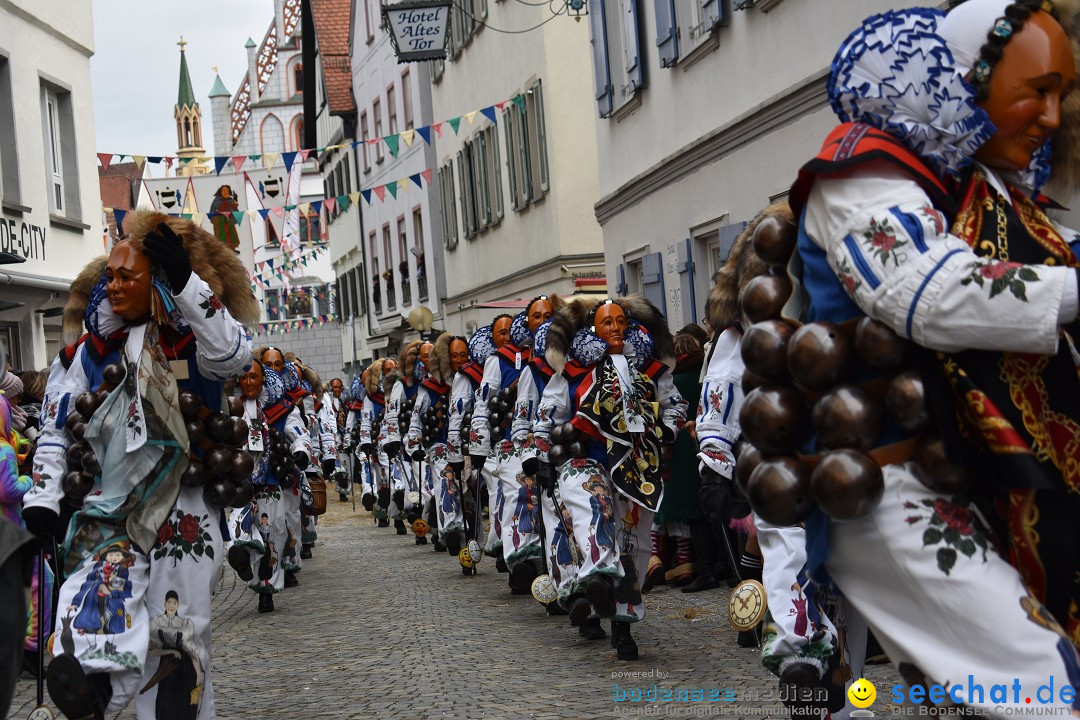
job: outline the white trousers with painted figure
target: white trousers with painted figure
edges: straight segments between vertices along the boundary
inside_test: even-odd
[[[481,477],[487,489],[488,497],[488,513],[489,527],[484,547],[485,554],[495,557],[501,556],[502,548],[502,526],[500,513],[501,499],[501,487],[498,479],[496,454],[494,451],[489,454],[480,470]],[[480,501],[478,488],[476,498],[478,505]]]
[[[424,508],[428,507],[428,503],[434,496],[435,474],[430,463],[426,461],[415,462],[416,474],[418,481],[420,497],[420,507]]]
[[[258,486],[252,507],[252,521],[249,535],[244,544],[249,553],[253,577],[249,584],[249,589],[261,594],[282,592],[284,588],[284,569],[281,559],[282,552],[287,545],[289,537],[288,533],[284,495],[288,491],[274,485]]]
[[[560,500],[558,486],[553,491],[554,499],[545,491],[541,496],[541,510],[543,515],[544,537],[544,551],[547,557],[548,571],[561,598],[567,598],[572,592],[568,589],[575,584],[580,563],[581,552],[573,532],[573,519]],[[565,594],[562,588],[567,588]]]
[[[377,488],[377,481],[374,469],[370,460],[366,454],[356,451],[355,460],[356,478],[353,480],[360,482],[360,489],[361,497],[368,494],[375,495]]]
[[[427,464],[432,483],[433,500],[435,504],[436,528],[432,529],[437,533],[436,537],[445,544],[446,537],[450,534],[464,531],[464,519],[461,492],[463,488],[463,481],[458,480],[449,464],[448,446],[442,443],[431,446],[427,451]]]
[[[176,507],[183,515],[174,514],[170,521],[177,520],[181,549],[190,544],[192,549],[177,560],[171,554],[177,539],[157,545],[150,553],[149,588],[145,598],[149,613],[149,651],[135,701],[136,715],[141,720],[177,717],[186,702],[189,708],[197,705],[200,720],[216,718],[211,671],[211,593],[217,583],[224,558],[219,511],[207,508],[200,488],[182,488]],[[152,687],[146,688],[166,655],[178,661],[178,667]],[[165,601],[175,591],[178,607],[170,613]],[[199,689],[194,693],[188,684],[194,680]],[[194,523],[186,518],[194,518],[199,530],[193,531]],[[197,537],[193,543],[186,542],[193,536]]]
[[[281,561],[284,570],[298,571],[302,569],[302,563],[300,557],[300,552],[302,529],[299,488],[295,483],[292,488],[282,489],[282,502],[285,512],[285,520],[288,537],[282,550]]]
[[[913,474],[914,463],[885,466],[885,495],[877,510],[858,520],[830,522],[828,572],[849,602],[863,615],[894,665],[909,664],[921,671],[928,683],[937,683],[957,693],[965,705],[981,708],[992,717],[1011,717],[1032,707],[1039,687],[1054,680],[1054,701],[1040,706],[1067,715],[1076,708],[1060,701],[1060,685],[1080,683],[1080,664],[1075,650],[1058,625],[1024,586],[1017,571],[993,551],[977,518],[968,507],[924,487]],[[1006,698],[990,693],[995,684],[1007,688]],[[1014,678],[1021,685],[1018,694],[1013,689]],[[970,688],[971,678],[983,691]]]
[[[602,464],[593,459],[574,459],[561,466],[559,474],[559,497],[571,517],[574,536],[582,552],[576,578],[560,589],[560,599],[584,591],[585,585],[593,575],[608,575],[615,583],[616,614],[613,619],[634,622],[644,619],[645,609],[640,587],[646,571],[651,548],[649,533],[654,514],[627,499],[614,489]]]
[[[496,445],[495,453],[496,459],[495,473],[500,489],[498,500],[503,560],[510,566],[522,561],[540,558],[543,552],[541,544],[538,492],[534,478],[522,473],[521,447],[510,441],[503,441]]]
[[[753,516],[763,560],[763,584],[766,588],[768,609],[763,631],[762,664],[778,677],[794,663],[805,663],[815,667],[820,675],[824,673],[837,650],[842,651],[850,673],[845,685],[861,677],[864,669],[867,629],[865,621],[841,596],[826,592],[809,580],[806,569],[806,533],[802,527],[782,527],[773,525]],[[849,704],[840,712],[831,714],[835,720],[845,719],[854,708]]]

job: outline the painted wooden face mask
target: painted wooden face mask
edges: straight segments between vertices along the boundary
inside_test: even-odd
[[[429,360],[431,352],[434,348],[434,344],[426,342],[420,346],[419,353],[419,358],[424,367],[429,367]]]
[[[275,348],[269,348],[263,355],[262,362],[276,372],[281,373],[284,371],[285,365],[284,357],[280,351]]]
[[[244,399],[256,399],[260,396],[264,382],[264,376],[262,364],[255,360],[250,370],[239,378],[239,383]]]
[[[109,258],[106,270],[106,292],[113,310],[119,317],[128,322],[137,322],[149,318],[151,309],[151,275],[149,258],[130,243],[121,241],[114,246]]]
[[[530,333],[535,333],[538,328],[545,322],[551,318],[554,312],[553,304],[550,299],[543,296],[531,304],[528,310],[528,325]]]
[[[496,348],[500,348],[509,341],[512,318],[508,316],[502,317],[495,320],[492,326],[493,339]]]
[[[628,326],[627,318],[622,308],[616,303],[610,302],[604,304],[597,308],[594,318],[594,333],[608,345],[608,354],[622,354],[624,350],[624,339]]]
[[[466,341],[459,339],[455,339],[450,343],[449,352],[451,368],[456,373],[468,360],[468,347]]]

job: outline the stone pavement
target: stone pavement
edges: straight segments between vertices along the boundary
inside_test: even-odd
[[[321,518],[315,556],[299,575],[301,585],[275,597],[276,612],[263,616],[256,612],[257,599],[228,567],[214,600],[213,679],[218,718],[230,719],[271,718],[508,719],[561,720],[570,718],[653,717],[788,717],[775,697],[777,681],[760,664],[757,651],[738,647],[726,617],[727,589],[688,595],[662,586],[646,596],[647,618],[633,630],[642,658],[629,664],[617,661],[608,641],[585,642],[563,617],[549,618],[531,596],[511,596],[491,558],[485,558],[476,577],[462,577],[457,560],[415,545],[412,535],[396,536],[392,528],[378,529],[359,505],[356,513],[331,492],[328,513]],[[647,691],[654,686],[711,691],[738,701],[660,704],[612,701],[617,692]],[[9,718],[25,718],[34,706],[35,683],[26,675],[20,682]],[[878,687],[879,705],[898,678],[890,666],[870,666],[866,676]],[[116,717],[135,718],[133,705]]]

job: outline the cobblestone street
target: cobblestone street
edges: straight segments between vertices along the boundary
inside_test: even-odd
[[[548,618],[531,596],[511,596],[491,557],[483,560],[478,577],[463,578],[455,559],[414,544],[412,535],[398,537],[391,528],[379,530],[360,507],[355,513],[331,493],[328,513],[322,517],[314,559],[305,562],[300,586],[276,597],[277,611],[267,616],[256,613],[257,599],[228,567],[215,601],[212,680],[219,718],[399,718],[413,720],[492,718],[604,718],[636,712],[641,716],[787,717],[782,705],[768,696],[776,691],[776,680],[761,666],[756,650],[739,648],[726,618],[727,589],[689,595],[662,586],[647,596],[648,617],[633,630],[642,654],[638,662],[620,663],[607,641],[584,642],[564,617]],[[666,704],[646,716],[644,703],[613,702],[613,690],[648,690],[655,683],[661,687],[733,690],[735,697],[764,698],[758,701]],[[23,676],[9,717],[25,718],[34,706],[34,679]],[[884,683],[895,676],[889,666],[871,666],[867,677],[878,685],[881,704]],[[117,717],[135,718],[131,705]],[[614,675],[635,672],[644,676]]]

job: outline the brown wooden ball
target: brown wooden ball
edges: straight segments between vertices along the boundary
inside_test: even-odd
[[[101,470],[96,453],[91,449],[87,449],[83,454],[81,460],[81,469],[87,473],[95,476],[100,474]]]
[[[193,488],[200,487],[204,484],[207,475],[205,467],[202,461],[192,458],[189,462],[188,466],[181,476],[181,483],[184,487]]]
[[[811,485],[816,502],[828,516],[840,520],[853,520],[867,515],[877,507],[884,493],[884,483],[882,471],[875,461],[863,452],[849,449],[842,449],[827,453],[821,460],[811,475]]]
[[[67,430],[71,432],[74,432],[75,425],[81,422],[84,422],[84,416],[80,413],[76,406],[75,411],[69,412],[68,416],[66,417],[64,425]]]
[[[290,489],[294,486],[296,478],[295,478],[292,470],[284,467],[284,472],[277,474],[280,487],[284,489]]]
[[[935,435],[929,435],[920,439],[914,458],[919,468],[916,475],[920,481],[930,489],[943,494],[959,494],[967,492],[972,486],[973,479],[969,471],[949,460],[943,439]]]
[[[853,362],[852,344],[837,325],[823,322],[805,324],[792,335],[788,344],[787,359],[787,367],[793,380],[800,386],[817,391],[824,391],[849,378]]]
[[[185,419],[191,419],[197,416],[199,411],[203,405],[201,398],[196,393],[189,391],[181,391],[178,397],[178,401],[181,412]]]
[[[743,361],[747,369],[759,376],[765,378],[771,382],[779,382],[787,378],[787,356],[789,341],[794,331],[790,325],[780,320],[768,320],[751,325],[743,336],[740,350]]]
[[[746,394],[761,386],[769,384],[769,381],[745,367],[742,376],[741,385],[743,393]]]
[[[780,319],[782,309],[790,297],[792,290],[791,282],[786,275],[761,275],[750,281],[742,291],[740,297],[740,304],[748,320],[753,323]]]
[[[868,392],[855,385],[843,385],[826,392],[815,404],[810,415],[817,438],[829,449],[852,448],[866,451],[873,448],[881,431],[883,410],[881,406]]]
[[[765,262],[774,266],[786,266],[796,246],[797,235],[795,226],[785,219],[773,216],[769,216],[762,219],[754,230],[752,241],[754,252]]]
[[[781,385],[771,385],[758,388],[745,397],[740,413],[739,420],[742,431],[748,441],[766,457],[794,452],[803,443],[809,429],[809,411],[801,394],[793,387]]]
[[[106,389],[100,389],[95,395],[95,410],[103,404],[108,398],[110,394],[110,391]]]
[[[193,444],[199,442],[205,437],[205,433],[203,423],[196,419],[185,422],[185,426],[187,431],[189,442]]]
[[[568,444],[567,449],[571,457],[575,459],[579,459],[585,457],[585,444],[580,441],[576,440]]]
[[[237,490],[230,504],[235,508],[241,508],[246,506],[253,500],[255,492],[255,487],[250,481],[246,479],[236,484]]]
[[[856,326],[854,345],[857,356],[874,368],[893,370],[903,365],[907,359],[911,345],[886,325],[869,317],[864,317]]]
[[[65,453],[66,467],[72,470],[79,470],[82,466],[82,458],[85,453],[90,450],[90,446],[84,442],[70,444]]]
[[[250,477],[254,469],[254,459],[250,452],[243,450],[233,450],[231,477],[239,481]]]
[[[559,467],[569,459],[569,454],[565,445],[559,444],[557,445],[553,445],[548,454],[549,460],[553,466]]]
[[[230,473],[232,465],[233,450],[223,447],[215,447],[206,454],[204,460],[208,474],[214,478],[224,477]]]
[[[248,439],[249,427],[245,419],[241,417],[231,417],[232,427],[231,433],[226,442],[233,447],[241,447],[245,445]]]
[[[754,512],[762,519],[771,524],[779,526],[792,526],[806,519],[815,508],[810,481],[810,468],[795,457],[783,456],[762,461],[750,475],[747,485],[747,497]]]
[[[896,376],[890,381],[886,391],[885,404],[891,418],[901,427],[910,432],[921,432],[930,426],[930,412],[922,379],[918,371],[906,371]]]
[[[76,399],[75,404],[75,408],[83,418],[87,418],[91,417],[97,407],[97,394],[91,390],[80,394]]]
[[[87,422],[81,421],[75,422],[71,430],[72,435],[78,440],[83,440],[87,426]]]
[[[93,487],[94,481],[94,476],[78,471],[72,471],[65,474],[62,479],[61,486],[64,493],[69,499],[80,501],[87,496]]]
[[[219,479],[206,483],[203,487],[203,499],[209,507],[220,509],[226,507],[230,503],[237,493],[237,485],[228,479]]]
[[[104,382],[112,388],[117,388],[122,384],[126,376],[126,371],[123,365],[119,363],[112,363],[103,368],[102,375]]]
[[[229,415],[236,417],[242,417],[244,414],[244,398],[240,397],[230,397],[228,400]]]
[[[750,476],[756,468],[764,459],[760,451],[748,442],[741,439],[736,445],[734,450],[736,457],[734,476],[737,483],[745,494]]]

